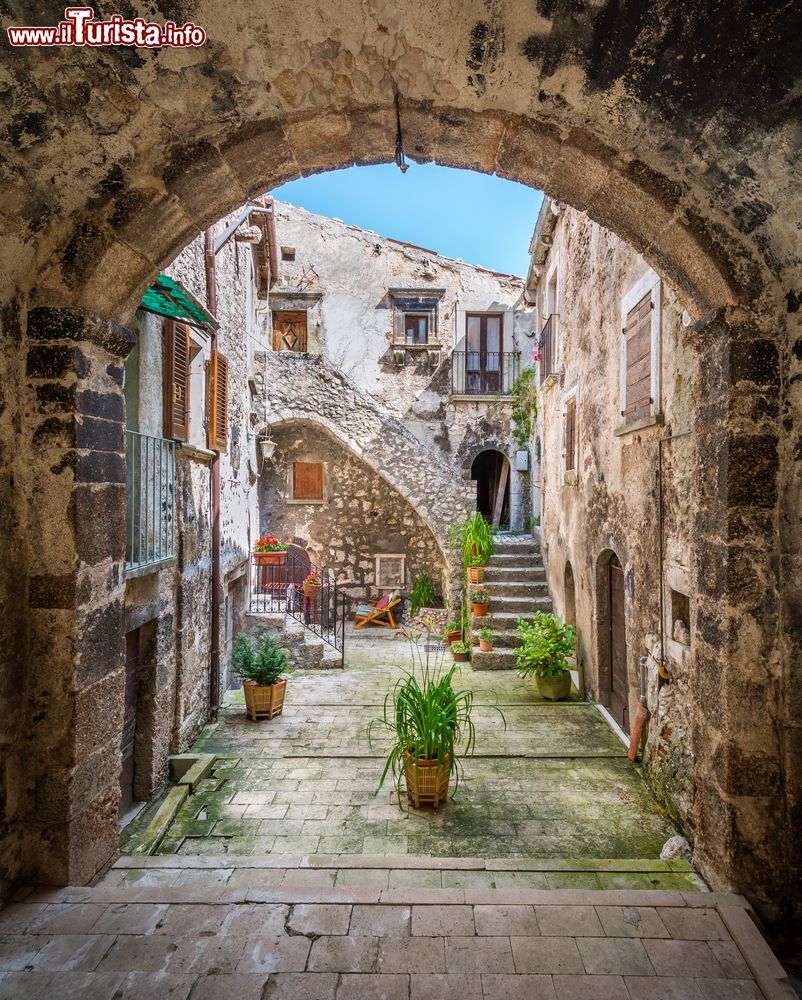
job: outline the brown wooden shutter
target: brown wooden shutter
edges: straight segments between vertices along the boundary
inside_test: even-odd
[[[278,310],[273,312],[273,351],[292,351],[302,353],[307,353],[307,311],[294,311]]]
[[[627,423],[649,416],[651,400],[651,317],[652,309],[651,292],[648,292],[627,315],[626,324],[623,332],[626,339],[626,388],[623,415]]]
[[[190,351],[189,330],[187,326],[168,319],[165,323],[163,333],[164,367],[164,437],[188,441],[189,431],[190,393]]]
[[[293,498],[297,500],[320,500],[324,499],[323,486],[323,463],[295,462],[293,468]]]
[[[210,362],[208,440],[210,449],[226,452],[228,447],[228,364],[225,356],[213,350]]]
[[[570,471],[575,470],[576,401],[572,400],[567,405],[565,419],[565,463],[566,471]]]

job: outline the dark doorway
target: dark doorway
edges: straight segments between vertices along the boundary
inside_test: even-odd
[[[617,557],[613,556],[608,565],[609,639],[610,683],[610,711],[617,723],[628,733],[630,727],[628,699],[627,650],[625,628],[624,572]]]
[[[480,453],[474,460],[471,467],[471,479],[477,482],[477,509],[491,524],[509,528],[510,520],[510,464],[508,458],[498,450],[487,450]]]
[[[124,718],[121,742],[121,765],[120,778],[121,794],[119,808],[120,817],[130,810],[134,802],[134,782],[137,709],[137,695],[140,659],[140,630],[136,629],[126,633]]]

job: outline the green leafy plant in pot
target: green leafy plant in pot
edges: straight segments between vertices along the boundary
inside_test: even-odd
[[[271,635],[253,639],[241,633],[234,640],[232,654],[232,665],[235,672],[242,678],[247,713],[252,722],[262,718],[272,719],[283,711],[287,680],[282,675],[291,671],[287,653],[278,643],[275,637]]]
[[[483,617],[487,615],[491,591],[484,587],[480,587],[471,591],[470,598],[474,617]]]
[[[449,644],[460,641],[462,633],[460,621],[452,620],[445,625],[443,629],[444,636]]]
[[[518,618],[517,631],[522,644],[516,651],[516,662],[518,673],[524,677],[535,677],[539,693],[549,700],[563,700],[569,697],[571,686],[570,664],[568,658],[573,655],[576,647],[576,635],[573,627],[559,622],[554,616],[543,612],[534,612],[531,623]]]
[[[468,643],[461,641],[457,641],[451,644],[451,653],[455,662],[468,662],[470,657],[470,647]]]
[[[484,568],[495,551],[495,540],[492,527],[478,510],[466,520],[452,525],[449,530],[449,542],[452,547],[460,546],[463,564],[468,571],[469,579],[471,583],[482,583]]]
[[[443,646],[432,641],[432,631],[418,634],[404,629],[401,634],[409,641],[413,667],[400,678],[385,698],[383,714],[368,725],[367,734],[371,742],[377,729],[390,736],[391,743],[377,790],[381,789],[389,775],[393,778],[401,808],[401,781],[405,782],[408,802],[416,808],[428,803],[436,808],[447,800],[450,778],[454,775],[454,794],[457,790],[462,770],[462,760],[474,752],[475,732],[472,720],[473,692],[469,690],[455,690],[453,682],[457,667],[443,668]],[[494,705],[505,721],[503,713]]]
[[[479,630],[479,647],[482,652],[488,652],[493,650],[493,636],[491,630],[485,627]]]

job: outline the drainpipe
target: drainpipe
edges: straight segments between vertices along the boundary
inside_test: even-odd
[[[212,721],[217,720],[220,698],[220,614],[222,600],[221,585],[221,528],[220,523],[221,489],[220,454],[215,452],[211,468],[211,604],[209,684],[209,710]],[[214,248],[214,234],[211,226],[205,233],[205,266],[208,310],[216,318],[217,306],[216,258]],[[217,350],[217,333],[215,329],[211,338],[211,351]]]
[[[669,680],[665,665],[665,594],[664,571],[664,533],[665,511],[663,479],[663,444],[689,436],[693,432],[687,431],[676,435],[670,435],[658,439],[658,462],[656,476],[658,484],[658,522],[659,544],[658,559],[659,581],[659,602],[660,618],[659,625],[660,647],[660,657],[659,670],[664,680]]]

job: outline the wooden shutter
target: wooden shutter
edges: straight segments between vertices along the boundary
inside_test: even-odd
[[[190,393],[190,343],[188,326],[167,319],[164,326],[163,334],[164,367],[164,437],[188,441],[189,431]]]
[[[648,292],[627,315],[626,324],[623,332],[626,339],[626,375],[624,409],[623,415],[626,422],[632,422],[650,415],[651,395],[651,333],[652,307],[651,292]]]
[[[280,311],[273,311],[273,351],[292,351],[302,353],[307,353],[307,311]]]
[[[323,488],[323,463],[295,462],[293,468],[293,498],[297,500],[320,500],[324,499]]]
[[[576,401],[572,400],[567,404],[565,418],[565,465],[566,471],[571,471],[575,469],[576,415]]]
[[[228,368],[227,359],[220,353],[213,351],[210,359],[208,440],[210,449],[226,452],[228,445]]]

